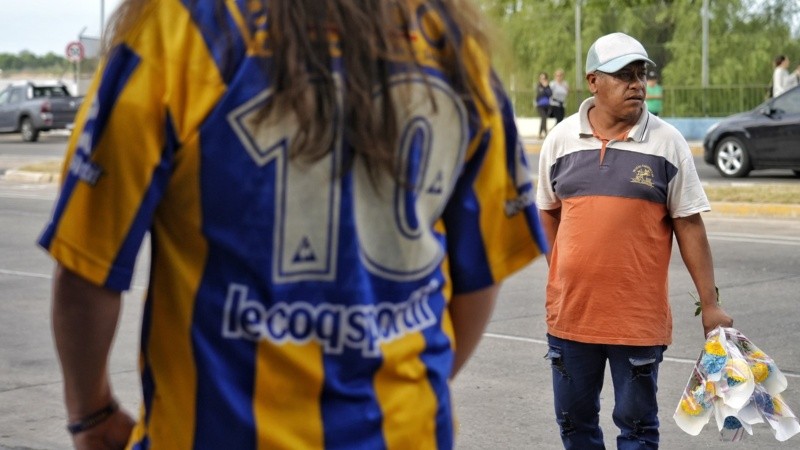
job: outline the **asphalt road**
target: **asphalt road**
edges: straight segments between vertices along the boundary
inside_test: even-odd
[[[34,243],[48,217],[55,194],[55,185],[14,183],[0,180],[0,369],[0,450],[70,448],[65,430],[60,377],[49,328],[49,293],[52,262]],[[478,351],[453,385],[460,428],[457,448],[467,450],[498,449],[561,449],[552,411],[549,364],[542,358],[546,351],[543,297],[546,266],[541,258],[505,282],[496,311]],[[783,395],[795,413],[800,414],[800,228],[800,220],[748,219],[711,215],[704,216],[714,254],[717,283],[721,289],[724,308],[736,319],[736,327],[776,361],[789,379],[789,388]],[[675,250],[670,270],[670,295],[674,319],[674,340],[661,367],[659,396],[661,408],[662,449],[730,449],[732,444],[741,449],[799,449],[800,435],[782,444],[776,441],[766,425],[755,426],[755,433],[740,444],[720,443],[715,425],[710,422],[698,437],[689,436],[675,425],[672,415],[704,341],[699,320],[693,316],[692,284]],[[133,412],[139,408],[139,390],[136,366],[139,321],[148,262],[145,255],[141,256],[133,289],[126,295],[122,320],[110,363],[114,385],[123,406]],[[31,157],[59,158],[66,138],[46,139],[40,144],[23,144],[23,152],[5,136],[0,138],[0,163]],[[612,390],[607,378],[602,403],[601,422],[606,432],[606,446],[614,448],[614,427],[610,419]]]

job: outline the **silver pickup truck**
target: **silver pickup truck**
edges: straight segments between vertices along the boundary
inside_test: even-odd
[[[82,101],[82,97],[72,96],[64,83],[52,82],[40,82],[26,81],[13,83],[0,92],[0,133],[21,133],[23,141],[32,142],[37,140],[40,132],[58,129],[71,129],[78,109]]]

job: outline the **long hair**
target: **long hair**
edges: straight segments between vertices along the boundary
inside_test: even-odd
[[[298,133],[292,141],[291,157],[314,162],[331,152],[340,132],[353,148],[352,157],[345,159],[343,173],[350,169],[355,158],[363,159],[373,180],[380,174],[389,173],[397,177],[394,154],[399,132],[397,128],[397,110],[405,104],[390,95],[390,64],[406,64],[421,72],[421,63],[412,48],[409,33],[416,18],[407,0],[260,0],[261,6],[268,11],[268,34],[267,49],[272,59],[270,74],[273,82],[274,98],[262,112],[265,118],[274,110],[292,112],[299,122]],[[470,0],[437,0],[428,2],[430,8],[441,10],[454,25],[446,26],[444,53],[448,59],[443,65],[457,92],[465,97],[471,96],[487,107],[487,101],[470,82],[461,46],[465,39],[472,39],[488,56],[488,41],[481,16]],[[114,14],[107,31],[106,50],[117,44],[136,21],[138,15],[150,0],[125,0]],[[345,75],[344,80],[337,79],[332,70],[332,40],[337,42]],[[217,12],[225,13],[224,0],[214,0]],[[341,127],[334,126],[338,114]],[[218,17],[220,24],[227,22],[224,17]]]

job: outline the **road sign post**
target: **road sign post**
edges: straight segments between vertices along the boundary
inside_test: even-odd
[[[84,47],[82,43],[78,41],[73,41],[68,44],[65,51],[67,60],[71,62],[76,63],[80,62],[84,58],[85,52]]]
[[[74,78],[75,86],[78,87],[79,85],[79,71],[80,63],[84,57],[85,51],[83,44],[79,41],[71,41],[66,47],[65,52],[67,60],[73,63],[74,67]]]

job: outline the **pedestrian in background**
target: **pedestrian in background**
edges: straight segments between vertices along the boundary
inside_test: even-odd
[[[776,97],[795,86],[797,86],[800,81],[800,66],[794,69],[794,71],[790,73],[788,70],[790,63],[789,58],[784,55],[778,55],[775,59],[775,68],[773,73],[772,88],[772,96]]]
[[[663,109],[663,87],[659,84],[657,75],[655,71],[650,71],[647,78],[646,95],[646,103],[648,112],[649,112],[656,116],[660,116]]]
[[[568,84],[564,78],[565,73],[563,69],[557,69],[554,73],[554,80],[550,81],[550,86],[552,93],[550,101],[550,117],[555,118],[556,124],[560,123],[564,118],[565,114],[565,106],[569,92],[569,88]]]
[[[659,441],[657,391],[658,368],[667,345],[671,344],[672,326],[667,281],[674,234],[682,257],[700,296],[704,334],[719,326],[731,327],[734,321],[718,306],[711,251],[700,212],[710,210],[687,143],[676,129],[647,111],[644,104],[647,64],[653,64],[639,41],[621,32],[597,38],[587,53],[585,75],[592,96],[583,102],[578,112],[566,119],[545,138],[540,156],[537,202],[552,251],[548,257],[549,269],[546,299],[548,354],[552,368],[555,413],[564,448],[586,450],[606,448],[599,423],[600,397],[607,360],[614,385],[613,421],[620,429],[616,442],[619,449],[657,448]]]
[[[315,448],[453,448],[453,419],[449,384],[475,349],[489,318],[502,280],[540,254],[544,246],[523,148],[517,135],[511,104],[489,65],[490,57],[477,10],[460,1],[359,2],[348,0],[283,0],[239,2],[126,1],[120,5],[110,30],[111,43],[80,116],[68,152],[59,200],[39,243],[57,260],[53,290],[53,330],[63,374],[68,426],[76,448],[196,449]],[[108,358],[120,311],[120,292],[129,289],[140,244],[150,232],[150,276],[142,325],[140,365],[143,398],[138,422],[118,407],[109,375]]]
[[[548,74],[542,71],[539,75],[536,87],[536,92],[535,103],[540,120],[540,125],[538,137],[541,139],[545,137],[547,133],[547,120],[550,116],[550,104],[552,93],[550,86]]]

